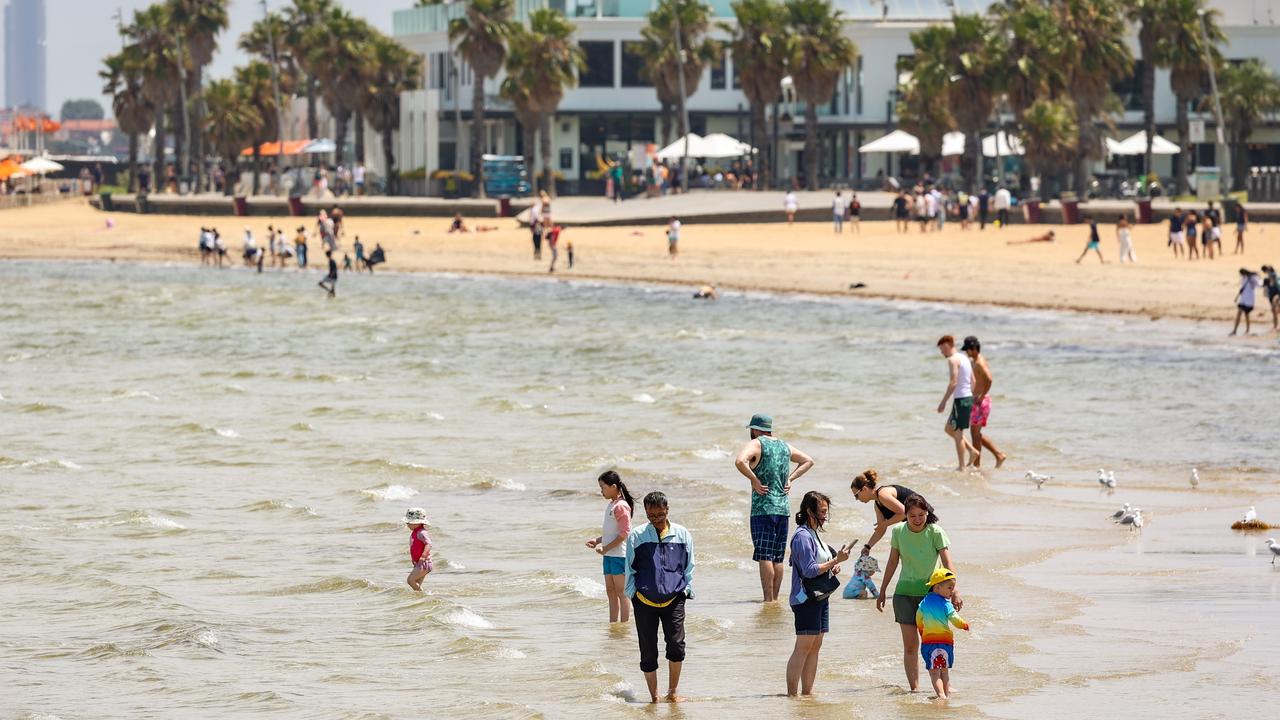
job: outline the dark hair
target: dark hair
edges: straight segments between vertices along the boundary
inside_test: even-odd
[[[867,468],[864,472],[855,477],[850,486],[856,491],[867,488],[875,489],[878,476],[877,470]]]
[[[934,509],[924,497],[918,493],[909,497],[904,502],[904,516],[908,508],[917,507],[927,512],[926,525],[938,523],[938,518],[935,513]]]
[[[643,500],[643,504],[646,508],[651,507],[655,507],[668,508],[668,502],[667,497],[660,491],[654,491],[647,494]]]
[[[611,486],[619,488],[622,497],[629,507],[630,513],[634,517],[635,502],[633,497],[617,472],[612,469],[601,474],[598,479],[598,482]]]
[[[818,491],[808,491],[803,497],[800,509],[795,518],[796,526],[809,526],[811,514],[816,516],[820,502],[826,502],[830,507],[830,498],[826,495]],[[822,524],[820,521],[818,525],[820,528]]]

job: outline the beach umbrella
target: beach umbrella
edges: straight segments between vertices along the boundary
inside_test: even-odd
[[[1146,151],[1146,131],[1139,131],[1118,143],[1112,154],[1121,155],[1143,155]],[[1156,134],[1152,142],[1152,154],[1157,155],[1178,155],[1181,151],[1178,145]]]
[[[738,157],[751,154],[756,151],[748,143],[742,142],[723,133],[713,133],[704,137],[701,144],[694,144],[699,150],[696,156],[707,158],[723,158]]]
[[[695,133],[690,133],[658,151],[656,157],[660,159],[673,160],[683,158],[686,154],[690,157],[707,157],[699,152],[703,144],[703,138]]]
[[[913,135],[902,130],[895,130],[885,135],[859,147],[859,153],[894,153],[903,152],[913,154],[918,154],[920,150],[919,140]]]
[[[983,155],[987,157],[1008,156],[1020,156],[1024,154],[1024,148],[1018,137],[1009,135],[1002,130],[993,135],[983,138],[982,145]],[[997,154],[997,143],[999,150]]]
[[[32,174],[44,175],[51,172],[57,172],[63,170],[65,167],[58,163],[43,157],[36,157],[23,163],[20,167]]]
[[[333,140],[326,138],[319,138],[306,142],[299,152],[302,154],[321,154],[332,153],[336,151],[336,145]]]
[[[943,138],[941,155],[944,157],[955,156],[960,156],[964,154],[966,145],[966,139],[964,133],[956,131],[945,134]]]

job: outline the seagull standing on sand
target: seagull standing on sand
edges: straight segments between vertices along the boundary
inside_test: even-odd
[[[1105,470],[1100,468],[1098,471],[1097,480],[1100,486],[1106,487],[1107,475]]]
[[[1114,490],[1116,487],[1116,480],[1114,471],[1109,471],[1106,478],[1105,483],[1106,487],[1110,490]]]
[[[1245,513],[1243,517],[1243,523],[1252,523],[1256,522],[1257,518],[1255,507],[1251,505]]]
[[[1266,542],[1267,547],[1269,548],[1273,555],[1272,561],[1271,565],[1275,565],[1276,558],[1280,556],[1280,544],[1277,544],[1274,539],[1269,538]]]
[[[1113,521],[1118,522],[1123,518],[1131,514],[1131,505],[1128,503],[1124,503],[1122,509],[1118,510],[1112,515]]]
[[[1030,482],[1035,483],[1038,489],[1040,489],[1044,483],[1052,478],[1052,476],[1038,473],[1033,471],[1028,471],[1025,475],[1025,479]]]
[[[1189,483],[1193,490],[1198,488],[1199,482],[1199,474],[1197,468],[1193,467],[1191,471]]]
[[[1131,531],[1135,529],[1141,529],[1143,525],[1141,510],[1136,507],[1132,512],[1132,513],[1121,518],[1119,522],[1123,525],[1127,525],[1130,527]]]

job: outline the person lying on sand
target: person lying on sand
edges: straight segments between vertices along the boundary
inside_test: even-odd
[[[702,285],[699,289],[693,296],[694,299],[713,300],[718,300],[718,294],[715,288],[710,285]]]
[[[1008,241],[1008,245],[1020,244],[1045,243],[1051,243],[1056,242],[1056,236],[1054,230],[1049,230],[1046,234],[1028,239]]]
[[[451,223],[448,233],[460,232],[467,233],[473,233],[495,231],[499,229],[497,226],[489,226],[479,225],[473,228],[467,228],[460,213],[456,213]]]

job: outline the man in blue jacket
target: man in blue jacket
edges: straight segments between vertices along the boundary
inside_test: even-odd
[[[626,542],[625,593],[631,599],[641,655],[641,666],[652,701],[657,703],[658,629],[661,623],[669,665],[669,692],[664,699],[670,703],[684,700],[677,693],[683,659],[685,655],[684,608],[685,600],[693,597],[692,580],[694,564],[692,537],[686,528],[668,521],[668,500],[662,492],[651,492],[644,497],[643,503],[649,523],[631,530]]]

